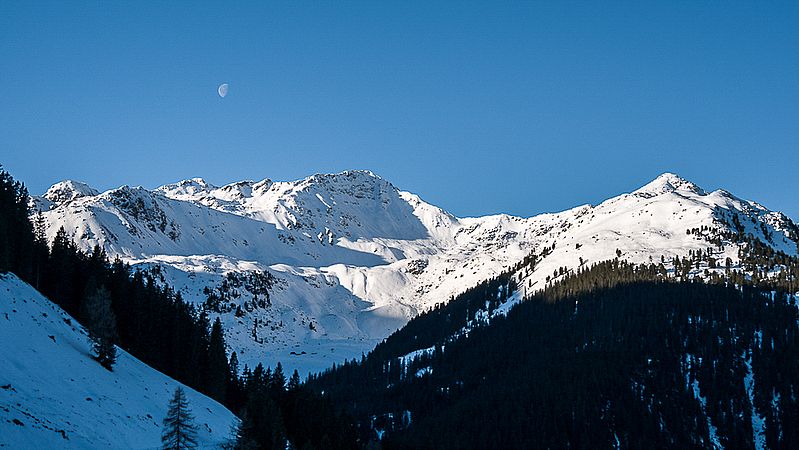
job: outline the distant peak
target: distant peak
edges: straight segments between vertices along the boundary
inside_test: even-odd
[[[44,195],[45,198],[55,203],[62,203],[70,201],[80,197],[95,196],[99,194],[97,190],[91,187],[86,183],[73,180],[65,180],[55,184],[48,189]]]
[[[198,177],[187,179],[178,182],[165,185],[155,189],[166,194],[177,195],[193,195],[204,192],[208,192],[216,188],[216,186],[212,185],[202,178]]]
[[[183,180],[175,184],[182,186],[189,186],[210,187],[215,187],[207,182],[204,178],[198,177],[194,177],[194,178]]]
[[[307,179],[327,179],[350,178],[364,178],[383,179],[369,170],[357,169],[355,170],[346,170],[341,172],[335,173],[319,173],[315,174]]]
[[[299,186],[327,185],[358,184],[389,183],[379,176],[368,170],[347,170],[336,173],[318,173],[294,182]]]
[[[652,181],[633,192],[633,194],[646,197],[650,197],[672,192],[689,192],[700,195],[705,195],[705,191],[693,183],[671,172],[667,172],[660,175]]]
[[[380,177],[370,170],[362,169],[356,169],[354,170],[349,170],[342,172],[341,171],[341,175],[362,175],[373,178],[382,178]]]
[[[167,185],[168,186],[189,186],[210,187],[214,187],[203,178],[199,177],[193,177],[195,178],[185,179],[178,182]]]
[[[654,179],[656,180],[677,181],[685,181],[685,179],[676,174],[672,172],[665,172]]]
[[[252,185],[252,189],[256,191],[264,191],[268,189],[274,184],[272,180],[268,178],[264,178],[263,180],[256,182]]]

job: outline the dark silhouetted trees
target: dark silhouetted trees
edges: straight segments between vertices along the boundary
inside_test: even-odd
[[[114,343],[117,337],[116,326],[116,318],[111,308],[111,299],[107,289],[102,286],[97,287],[89,287],[88,291],[81,306],[81,317],[86,325],[91,340],[97,361],[110,371],[116,360],[116,350]]]

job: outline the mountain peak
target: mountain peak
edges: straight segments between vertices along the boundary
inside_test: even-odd
[[[356,175],[360,175],[372,178],[376,178],[380,179],[381,177],[377,175],[373,172],[371,170],[361,169],[356,169],[352,170],[348,170],[340,173],[342,175],[348,175],[352,174]]]
[[[318,173],[297,181],[288,183],[297,191],[312,190],[319,190],[327,192],[346,191],[360,191],[362,195],[368,195],[367,192],[387,191],[396,189],[391,183],[368,170],[347,170],[336,173]]]
[[[705,195],[705,191],[695,184],[683,178],[676,174],[669,172],[665,172],[647,184],[633,192],[634,195],[646,197],[651,197],[666,193],[675,192],[688,192],[700,195]]]
[[[206,180],[200,177],[194,177],[189,180],[185,180],[191,182],[192,182],[199,185],[207,186],[210,184],[206,182]]]
[[[332,181],[355,180],[383,180],[383,179],[369,170],[363,170],[359,169],[357,170],[348,170],[336,173],[317,173],[306,178],[301,182],[317,182]]]
[[[44,195],[44,198],[54,203],[58,204],[70,201],[80,197],[89,196],[96,196],[100,192],[86,184],[86,183],[73,180],[64,180],[53,185],[48,189]]]
[[[186,179],[173,183],[164,186],[188,187],[192,186],[204,188],[212,187],[210,188],[216,187],[206,181],[204,178],[198,177],[193,177],[195,178]]]
[[[169,184],[164,185],[154,190],[171,197],[184,199],[200,193],[206,193],[216,189],[216,186],[212,185],[202,178],[197,177],[188,179]]]

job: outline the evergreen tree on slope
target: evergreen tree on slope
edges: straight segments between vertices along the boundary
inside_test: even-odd
[[[105,287],[90,287],[86,290],[90,291],[84,299],[81,309],[81,315],[85,321],[93,347],[97,361],[108,370],[112,370],[113,365],[116,361],[116,351],[114,343],[117,336],[116,327],[116,319],[111,307],[111,296]]]
[[[210,337],[208,355],[208,383],[207,390],[210,396],[219,402],[224,403],[226,398],[226,391],[230,370],[225,350],[224,334],[220,320],[217,318],[212,327]]]
[[[168,450],[175,450],[192,449],[197,447],[197,430],[195,425],[193,424],[194,418],[189,408],[188,401],[182,388],[179,385],[175,390],[173,397],[170,401],[167,415],[163,421],[162,441],[163,449]]]

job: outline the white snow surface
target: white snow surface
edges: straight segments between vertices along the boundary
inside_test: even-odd
[[[0,448],[25,449],[110,448],[131,449],[160,448],[161,422],[166,414],[168,402],[179,383],[143,363],[120,349],[113,372],[108,371],[91,358],[88,336],[76,321],[26,283],[9,274],[0,276]],[[228,439],[231,428],[237,421],[233,414],[214,400],[184,386],[197,425],[200,448],[209,448]]]
[[[225,327],[230,351],[236,351],[243,366],[281,361],[290,370],[317,371],[365,352],[417,314],[507,269],[533,251],[557,245],[532,274],[519,274],[523,292],[540,289],[558,267],[574,270],[580,266],[614,258],[618,248],[622,259],[642,263],[687,256],[690,249],[706,251],[711,244],[685,230],[707,226],[728,230],[732,215],[737,214],[744,229],[788,254],[797,254],[791,222],[786,216],[721,190],[709,193],[676,175],[667,172],[641,188],[595,205],[584,205],[562,212],[523,218],[503,214],[460,219],[367,171],[349,171],[336,174],[319,174],[293,182],[241,181],[217,188],[198,177],[150,190],[125,186],[92,196],[89,188],[67,200],[34,199],[33,204],[42,209],[50,240],[62,226],[87,250],[98,244],[110,254],[140,267],[160,266],[165,282],[180,290],[186,299],[201,304],[206,298],[202,288],[219,286],[226,274],[266,270],[279,280],[270,290],[271,306],[252,308],[253,293],[242,287],[236,288],[227,312],[219,313]],[[715,258],[738,260],[737,245],[729,244]],[[236,318],[235,307],[241,307],[246,313]]]

